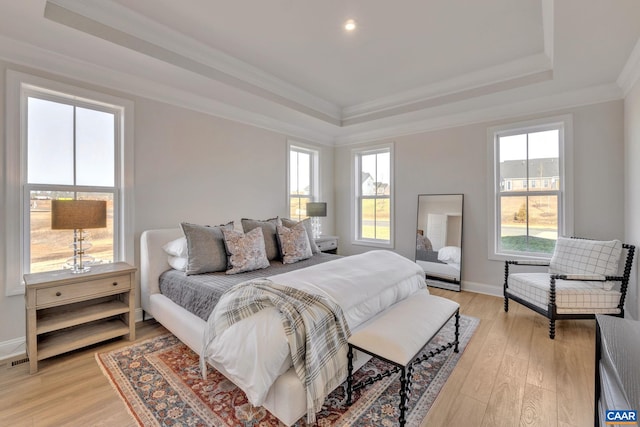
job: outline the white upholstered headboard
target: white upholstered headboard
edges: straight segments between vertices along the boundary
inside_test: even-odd
[[[141,282],[141,305],[143,310],[149,312],[149,296],[155,293],[159,293],[159,276],[165,271],[170,269],[166,252],[161,247],[171,241],[183,236],[183,231],[179,228],[173,228],[169,229],[146,230],[141,234],[140,254],[140,264],[141,268],[140,272]]]

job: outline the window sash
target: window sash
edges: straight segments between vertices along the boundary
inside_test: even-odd
[[[353,200],[354,204],[353,217],[353,225],[354,229],[352,235],[354,244],[360,244],[383,247],[393,247],[393,235],[394,231],[393,222],[394,215],[393,208],[393,180],[394,176],[393,167],[393,144],[368,148],[360,150],[353,150],[352,153],[354,169],[353,170]],[[362,174],[363,170],[362,161],[363,157],[377,154],[389,154],[389,194],[363,194],[363,189]],[[363,237],[363,232],[364,214],[362,210],[363,201],[371,199],[376,207],[378,201],[383,200],[388,201],[389,205],[389,219],[388,232],[389,238],[373,238]],[[377,217],[377,209],[374,209],[374,221],[373,225],[376,236],[380,221]]]
[[[501,200],[505,197],[516,196],[532,198],[548,196],[555,197],[557,201],[557,235],[571,235],[573,228],[573,199],[572,192],[573,188],[572,173],[572,115],[565,115],[551,118],[540,119],[487,129],[488,153],[488,167],[493,178],[488,188],[490,198],[494,202],[489,204],[489,259],[500,260],[519,258],[549,258],[550,254],[543,253],[515,252],[503,250],[501,246],[501,219],[502,211]],[[558,130],[558,176],[559,182],[553,177],[538,177],[530,175],[528,169],[530,160],[528,156],[524,159],[527,163],[526,177],[505,179],[505,189],[501,188],[500,159],[500,141],[502,137],[536,133],[551,130]],[[548,189],[543,180],[551,183],[552,189]],[[537,178],[539,183],[532,185],[530,181]],[[521,182],[526,182],[526,187],[518,188]],[[516,190],[504,191],[515,186]]]
[[[29,224],[30,216],[28,191],[36,188],[27,183],[27,137],[26,133],[27,97],[35,97],[93,109],[114,114],[115,173],[114,180],[115,186],[109,190],[102,187],[83,186],[81,190],[101,190],[114,191],[114,215],[113,248],[116,261],[134,262],[133,207],[133,129],[134,105],[132,101],[88,89],[78,87],[12,70],[6,70],[6,128],[5,169],[2,177],[6,191],[4,195],[3,218],[5,226],[4,259],[0,264],[4,266],[5,296],[24,294],[23,271],[25,247],[30,243],[25,244],[26,228]]]
[[[113,194],[114,224],[113,242],[114,260],[120,259],[119,229],[120,217],[119,201],[117,195],[117,189],[120,185],[119,155],[120,139],[120,110],[100,103],[82,99],[76,99],[67,94],[55,94],[43,89],[38,89],[34,87],[26,87],[22,93],[22,101],[26,107],[22,121],[21,133],[25,136],[23,140],[23,150],[28,151],[28,141],[27,136],[29,123],[28,118],[28,99],[33,98],[70,106],[74,109],[72,129],[73,135],[73,157],[72,161],[73,175],[73,184],[48,184],[32,183],[28,181],[29,162],[28,155],[25,155],[22,168],[23,172],[22,237],[22,270],[25,274],[31,271],[31,226],[30,195],[32,191],[59,191],[71,193],[109,193]],[[76,135],[79,127],[76,121],[76,108],[99,111],[113,115],[113,139],[113,159],[114,163],[113,178],[114,186],[90,186],[77,184],[77,160],[76,156],[77,146]]]
[[[528,207],[530,198],[535,198],[548,196],[556,198],[557,218],[557,234],[561,235],[561,218],[563,217],[562,208],[562,193],[559,191],[548,191],[542,192],[530,191],[528,192],[524,191],[522,192],[502,192],[498,195],[496,203],[497,207],[496,209],[498,219],[496,225],[496,239],[497,252],[503,254],[524,256],[533,257],[549,257],[552,255],[545,252],[523,251],[525,250],[518,251],[506,249],[502,244],[503,226],[501,219],[503,198],[524,198],[528,201],[524,204]],[[526,232],[524,236],[528,239],[532,237],[530,223],[529,215],[527,214],[525,226]]]
[[[290,143],[288,153],[287,202],[289,213],[291,218],[299,221],[307,217],[306,212],[306,205],[304,209],[300,203],[301,199],[306,199],[310,202],[318,198],[319,179],[318,172],[319,152],[313,149],[304,147]],[[296,186],[298,193],[294,192],[291,184],[294,177],[291,176],[292,163],[295,159],[296,163],[299,158],[299,154],[305,154],[309,156],[309,174],[308,178],[309,184],[309,190],[305,193],[300,193],[300,170],[299,163],[296,167],[296,178],[298,183]],[[293,212],[293,207],[296,203],[299,207],[296,212]]]
[[[31,193],[36,191],[55,192],[74,193],[74,195],[88,193],[111,194],[113,205],[113,240],[112,244],[113,250],[113,261],[121,259],[121,248],[118,237],[121,231],[121,215],[116,214],[121,211],[120,204],[120,192],[117,188],[111,187],[78,186],[66,185],[27,184],[23,186],[23,203],[22,210],[23,214],[22,241],[22,270],[25,274],[31,272],[31,235],[32,231],[30,202],[31,200]],[[69,248],[69,257],[73,253]]]

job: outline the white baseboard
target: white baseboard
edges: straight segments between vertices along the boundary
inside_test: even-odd
[[[26,355],[26,336],[15,338],[4,342],[0,342],[0,363],[6,360]],[[143,311],[141,308],[137,308],[134,315],[136,323],[141,322],[142,318]],[[148,313],[145,317],[145,320],[152,318]]]
[[[0,342],[0,362],[1,362],[7,359],[12,359],[26,354],[26,341],[24,336],[2,342]]]
[[[462,290],[471,292],[478,293],[499,297],[503,297],[503,286],[498,286],[475,282],[466,281],[462,281]]]

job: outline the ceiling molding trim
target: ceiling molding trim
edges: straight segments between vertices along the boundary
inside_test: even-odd
[[[0,35],[0,58],[8,62],[64,77],[69,79],[86,83],[95,86],[101,86],[121,93],[134,95],[226,119],[294,137],[301,138],[324,145],[333,146],[333,137],[327,133],[291,124],[295,121],[284,121],[253,112],[163,84],[155,83],[145,78],[106,68],[47,50]]]
[[[616,84],[607,84],[580,90],[531,99],[524,101],[460,113],[437,117],[408,123],[393,125],[371,131],[357,132],[335,138],[335,146],[344,146],[362,143],[368,143],[380,140],[457,127],[502,120],[519,118],[528,115],[555,112],[559,110],[622,99],[623,95],[621,90]]]
[[[634,86],[640,79],[640,40],[639,38],[636,44],[617,79],[617,84],[623,91],[625,98]]]
[[[552,79],[554,73],[550,70],[544,70],[535,73],[507,80],[503,80],[496,83],[451,93],[445,95],[429,98],[422,101],[400,107],[388,109],[384,111],[343,121],[343,126],[348,126],[407,113],[432,108],[494,93],[524,86]]]
[[[541,4],[542,10],[543,37],[544,39],[544,50],[545,54],[549,59],[551,67],[553,67],[554,61],[554,0],[542,0]]]
[[[547,72],[552,71],[550,59],[544,53],[540,53],[499,65],[426,86],[368,102],[343,108],[343,126],[370,120],[366,116],[374,116],[378,118],[399,113],[388,114],[387,112],[418,104],[432,104],[437,105],[447,102],[452,102],[456,100],[457,96],[471,92],[476,92],[478,96],[489,93],[495,86],[505,82],[519,82],[520,86],[540,81],[537,77],[531,82],[527,80],[528,76],[552,76]],[[449,97],[453,101],[446,101]]]
[[[45,18],[149,56],[219,81],[265,98],[329,123],[336,125],[340,125],[341,111],[339,107],[257,68],[168,28],[113,2],[102,0],[86,0],[82,2],[71,0],[48,0],[45,9]]]

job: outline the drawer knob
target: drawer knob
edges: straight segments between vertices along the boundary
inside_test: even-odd
[[[112,284],[113,286],[117,286],[118,284],[118,282],[113,282]]]
[[[58,297],[62,295],[60,291],[58,291],[57,293],[56,291],[56,296],[58,296]]]

